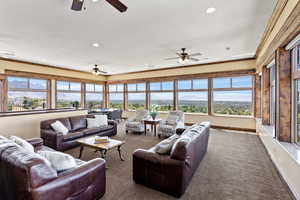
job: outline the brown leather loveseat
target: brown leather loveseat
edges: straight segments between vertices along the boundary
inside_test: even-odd
[[[108,136],[113,136],[117,134],[117,122],[110,120],[108,120],[108,126],[97,128],[87,128],[87,118],[94,118],[94,115],[83,115],[79,116],[76,116],[64,118],[53,119],[42,121],[40,125],[41,131],[40,133],[45,145],[59,151],[62,151],[78,146],[77,139],[93,135]],[[55,132],[50,125],[56,121],[60,121],[69,131],[69,133],[65,135]]]
[[[106,172],[105,161],[102,159],[96,159],[86,162],[76,159],[77,167],[63,172],[58,172],[53,168],[45,163],[43,159],[36,154],[26,150],[12,141],[0,136],[0,199],[3,200],[77,200],[92,200],[99,199],[104,195],[106,186]],[[39,138],[28,140],[29,144],[30,143],[37,149],[54,151],[47,147],[43,146],[43,140]]]
[[[174,144],[174,150],[171,151],[170,155],[160,155],[155,152],[153,148],[147,150],[139,149],[134,152],[133,157],[133,178],[136,183],[144,185],[165,193],[172,195],[176,197],[180,197],[184,193],[192,178],[194,173],[198,167],[207,150],[209,136],[210,122],[204,122],[199,125],[198,133],[186,131],[184,133],[184,129],[178,129],[177,134],[182,134],[178,140],[183,137],[186,139]]]

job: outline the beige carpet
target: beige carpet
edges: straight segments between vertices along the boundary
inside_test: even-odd
[[[217,130],[211,130],[208,151],[195,174],[187,190],[181,199],[205,200],[287,200],[292,199],[286,184],[280,178],[275,168],[258,137],[255,135]],[[146,136],[131,134],[125,135],[123,125],[124,124],[120,124],[118,134],[119,135],[113,138],[125,140],[126,144],[123,147],[123,152],[124,162],[120,161],[117,150],[111,151],[107,153],[107,189],[103,200],[159,200],[176,199],[173,197],[134,183],[132,179],[132,154],[135,149],[140,148],[150,148],[160,140],[150,134]],[[99,154],[89,149],[85,149],[83,155],[83,160],[88,160],[99,157]],[[68,151],[70,154],[78,156],[79,148]]]

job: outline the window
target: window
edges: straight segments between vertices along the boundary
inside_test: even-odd
[[[56,108],[67,108],[80,107],[81,103],[81,83],[79,82],[59,81],[56,82],[57,91],[56,104]]]
[[[115,84],[113,85],[109,85],[109,107],[112,108],[119,109],[123,109],[124,91],[124,85],[122,84]]]
[[[164,82],[154,82],[150,83],[150,97],[151,107],[157,107],[155,108],[159,111],[168,111],[173,110],[174,104],[173,106],[174,98],[174,90],[173,92],[174,86],[174,82],[172,81],[168,81]]]
[[[88,83],[85,85],[86,89],[86,94],[85,92],[86,98],[85,97],[86,103],[86,108],[91,109],[95,109],[104,107],[103,106],[103,85],[97,84],[92,84]]]
[[[253,85],[252,76],[240,76],[242,77],[237,77],[215,78],[213,80],[213,111],[215,114],[228,115],[252,115],[252,95],[253,91],[252,86]]]
[[[300,68],[300,45],[297,45],[292,51],[292,59],[293,71],[298,73],[295,73],[294,76],[295,74],[294,85],[295,90],[294,95],[294,108],[295,112],[294,116],[295,120],[294,126],[295,124],[294,131],[295,139],[296,143],[300,144],[300,78],[299,73],[298,75]]]
[[[7,78],[8,84],[8,100],[7,111],[14,112],[21,111],[40,110],[48,108],[48,80],[38,79],[19,77],[9,77]]]
[[[269,91],[270,97],[270,125],[275,126],[276,110],[276,68],[274,63],[270,68],[270,93]],[[275,138],[275,130],[274,128],[273,135]]]
[[[193,80],[179,80],[178,83],[178,109],[184,112],[195,113],[208,113],[208,80],[206,79],[195,79]]]
[[[146,105],[146,84],[144,83],[139,83],[137,84],[129,84],[127,85],[128,95],[128,109],[130,110],[134,110],[145,109]]]

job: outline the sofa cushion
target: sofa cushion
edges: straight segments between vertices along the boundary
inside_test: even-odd
[[[57,121],[59,121],[70,131],[72,130],[71,125],[69,119],[70,118],[57,118],[59,119],[54,119],[48,120],[41,122],[41,129],[51,129],[53,130],[51,126],[51,124]]]
[[[88,135],[97,134],[100,132],[106,131],[110,130],[114,128],[112,125],[108,125],[106,126],[94,128],[89,128],[82,131],[84,135]]]
[[[67,128],[59,121],[55,121],[57,122],[52,123],[51,126],[54,130],[54,131],[58,133],[63,133],[61,134],[65,135],[69,132],[68,128]]]
[[[108,124],[108,119],[107,115],[95,115],[95,117],[98,121],[99,120],[100,127],[105,126],[109,125]]]
[[[171,159],[180,160],[184,161],[185,159],[186,161],[187,153],[187,146],[188,144],[191,140],[191,138],[187,136],[181,136],[175,143],[172,148],[171,153]]]
[[[67,134],[63,136],[63,140],[66,141],[74,140],[80,138],[84,136],[84,135],[83,131],[78,131],[76,132],[72,132]]]
[[[37,153],[45,158],[50,162],[52,167],[58,172],[70,169],[75,168],[77,165],[74,158],[71,156],[67,154],[61,152],[53,151],[46,151],[40,150],[42,151],[38,151]]]
[[[72,131],[74,131],[85,128],[87,127],[87,123],[86,116],[74,116],[76,117],[71,117],[69,118],[71,123],[72,129]]]
[[[11,136],[10,138],[12,141],[26,150],[32,153],[34,153],[34,148],[30,143],[23,139],[16,136]]]
[[[156,145],[155,144],[154,150],[156,153],[161,154],[170,154],[170,152],[174,144],[177,140],[179,137],[180,136],[175,134],[170,137],[162,141]]]

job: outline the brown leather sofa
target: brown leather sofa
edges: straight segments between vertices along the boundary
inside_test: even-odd
[[[50,166],[46,165],[44,160],[43,160],[35,154],[25,150],[25,149],[11,141],[1,136],[0,141],[0,199],[3,200],[77,200],[91,200],[100,199],[105,194],[106,184],[106,172],[105,161],[102,159],[96,159],[86,162],[76,159],[78,167],[62,172],[58,172]],[[35,148],[35,150],[42,149],[53,150],[42,145],[43,143],[43,139],[34,139],[28,140]]]
[[[184,193],[192,178],[194,173],[198,167],[207,150],[209,136],[210,122],[201,123],[202,126],[201,133],[196,136],[192,136],[190,142],[178,142],[175,149],[171,153],[170,155],[160,155],[154,152],[154,148],[147,150],[139,149],[134,152],[133,157],[133,178],[135,182],[168,194],[179,197]],[[183,133],[184,129],[178,129],[177,134]]]
[[[65,118],[52,119],[44,121],[40,123],[41,132],[40,133],[45,145],[59,151],[62,151],[78,146],[77,139],[93,135],[108,136],[113,136],[117,134],[117,122],[110,120],[108,122],[108,126],[99,128],[93,128],[87,129],[87,118],[94,118],[94,115],[80,115],[82,116],[77,116]],[[69,133],[65,135],[55,132],[50,125],[56,121],[60,121],[63,125],[69,129]]]

